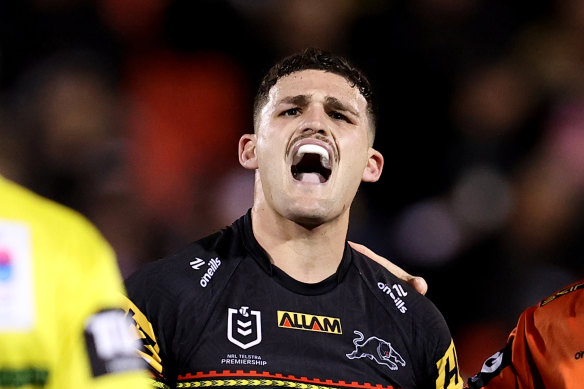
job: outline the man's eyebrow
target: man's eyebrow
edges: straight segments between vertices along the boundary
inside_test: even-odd
[[[303,107],[304,106],[308,105],[311,99],[310,96],[306,95],[297,95],[295,96],[289,96],[282,99],[281,99],[279,103],[282,103],[295,105]]]
[[[325,105],[330,108],[334,110],[336,110],[348,112],[357,117],[359,117],[359,113],[354,110],[335,97],[327,96],[325,99]]]

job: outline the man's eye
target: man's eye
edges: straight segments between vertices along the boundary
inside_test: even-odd
[[[338,112],[331,112],[330,115],[330,117],[336,120],[341,120],[345,121],[349,123],[351,123],[351,122],[348,118],[348,117]]]
[[[299,109],[297,108],[293,108],[286,110],[280,115],[285,116],[295,116],[299,114]]]

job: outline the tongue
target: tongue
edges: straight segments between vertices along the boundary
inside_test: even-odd
[[[318,173],[298,173],[296,177],[297,180],[302,182],[309,183],[319,183],[323,182],[322,178],[324,177]]]

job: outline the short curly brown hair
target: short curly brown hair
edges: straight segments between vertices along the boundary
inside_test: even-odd
[[[283,59],[274,65],[263,78],[259,86],[254,100],[253,115],[254,123],[257,123],[257,118],[262,107],[266,104],[270,90],[277,82],[281,78],[290,74],[304,70],[321,70],[339,75],[346,79],[350,83],[352,87],[357,87],[360,92],[367,102],[367,112],[370,125],[371,134],[373,139],[375,135],[376,110],[371,86],[367,78],[362,71],[353,66],[349,61],[342,57],[334,55],[326,51],[316,48],[308,48],[303,51],[289,56]]]

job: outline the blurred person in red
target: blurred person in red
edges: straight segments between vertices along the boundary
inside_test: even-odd
[[[124,128],[128,139],[128,162],[137,193],[139,206],[146,210],[145,214],[156,233],[162,235],[162,246],[175,245],[186,240],[185,231],[196,236],[202,236],[224,225],[219,221],[223,209],[217,203],[217,192],[227,174],[237,165],[230,155],[230,146],[236,142],[246,126],[247,76],[242,69],[241,61],[231,46],[238,42],[231,32],[238,20],[223,2],[200,2],[148,0],[139,2],[132,0],[115,1],[105,0],[99,3],[105,21],[126,48],[120,86],[128,107]],[[206,23],[217,18],[230,27],[209,31]],[[239,31],[238,36],[245,35],[244,31]]]
[[[131,61],[126,82],[132,108],[129,116],[130,162],[136,181],[140,198],[155,220],[178,234],[186,229],[199,235],[219,227],[215,222],[213,191],[222,175],[235,165],[229,157],[229,146],[236,142],[244,125],[242,101],[246,101],[242,78],[234,64],[225,56],[212,54],[178,55],[171,52],[160,52],[155,62],[149,56]],[[192,222],[205,218],[206,223]]]

